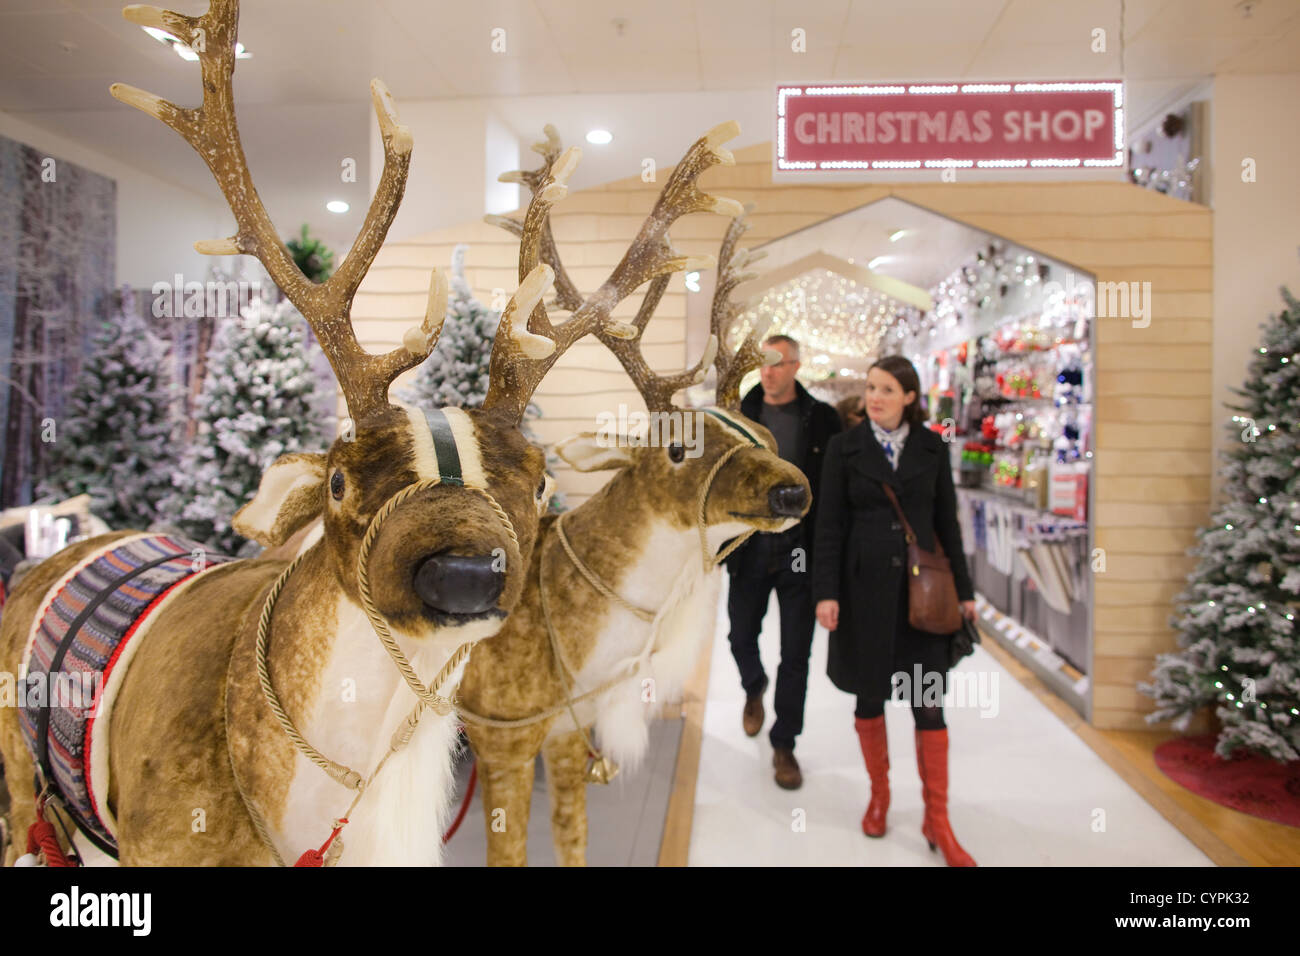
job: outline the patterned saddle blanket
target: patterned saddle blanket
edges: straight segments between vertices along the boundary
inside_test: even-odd
[[[116,823],[108,806],[108,734],[112,704],[126,674],[130,659],[151,617],[186,581],[232,558],[212,554],[203,546],[179,536],[140,534],[112,542],[83,559],[48,592],[26,646],[18,688],[21,729],[42,780],[57,793],[87,839],[116,858]]]

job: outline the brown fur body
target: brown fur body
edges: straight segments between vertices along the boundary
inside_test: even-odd
[[[620,469],[600,491],[565,517],[565,531],[578,556],[614,592],[646,610],[658,610],[683,562],[702,563],[696,520],[698,499],[706,474],[720,456],[739,441],[734,433],[709,419],[701,457],[673,464],[664,448],[629,449],[614,465]],[[476,647],[461,681],[458,700],[472,714],[502,720],[527,718],[563,704],[567,698],[542,615],[539,575],[545,561],[548,604],[559,644],[569,665],[580,673],[601,650],[600,643],[635,629],[648,636],[650,627],[594,590],[566,555],[555,531],[555,517],[544,518],[528,570],[525,593],[497,637]],[[562,865],[584,865],[586,849],[585,774],[588,750],[567,709],[522,727],[491,727],[466,719],[466,733],[480,763],[489,865],[524,865],[534,763],[539,752],[545,762],[557,859]],[[748,447],[724,465],[710,491],[706,513],[713,551],[724,539],[748,529],[776,531],[789,522],[769,511],[768,491],[778,485],[808,485],[800,471],[765,448]],[[664,530],[680,533],[677,553],[648,553],[664,540]],[[633,678],[612,689],[615,694],[642,695],[642,683]],[[590,736],[594,704],[590,700],[577,708],[579,718]],[[588,690],[617,675],[616,670],[590,676],[576,692]],[[745,423],[771,447],[776,443],[761,425]],[[643,570],[659,558],[658,580],[647,580]]]

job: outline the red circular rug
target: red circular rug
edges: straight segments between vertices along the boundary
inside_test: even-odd
[[[1214,753],[1217,735],[1209,735],[1174,739],[1158,746],[1154,752],[1155,762],[1163,773],[1197,795],[1246,814],[1300,828],[1300,760],[1283,764],[1267,757],[1240,750],[1232,759],[1225,760]]]

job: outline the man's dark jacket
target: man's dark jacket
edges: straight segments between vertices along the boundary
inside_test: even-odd
[[[822,463],[830,438],[841,431],[842,425],[838,412],[831,406],[816,399],[796,380],[794,384],[800,416],[801,449],[799,458],[812,492],[812,507],[796,528],[783,534],[790,539],[790,547],[804,548],[806,563],[802,566],[811,574],[813,545]],[[759,541],[766,535],[754,535],[724,562],[731,573],[760,578],[766,573],[765,563],[770,550]],[[764,392],[760,383],[750,390],[741,401],[740,413],[755,422],[762,423]],[[792,558],[785,556],[784,565],[789,568]]]

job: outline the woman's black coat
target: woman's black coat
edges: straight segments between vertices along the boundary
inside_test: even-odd
[[[936,532],[951,566],[960,600],[973,600],[973,592],[962,546],[948,447],[938,435],[924,427],[911,427],[896,472],[891,468],[868,420],[830,439],[820,483],[821,500],[817,515],[813,589],[814,601],[835,599],[840,605],[838,629],[830,634],[828,672],[833,683],[843,691],[877,699],[890,697],[895,640],[916,636],[906,621],[897,621],[907,553],[903,528],[880,483],[890,482],[922,547],[933,551]]]

